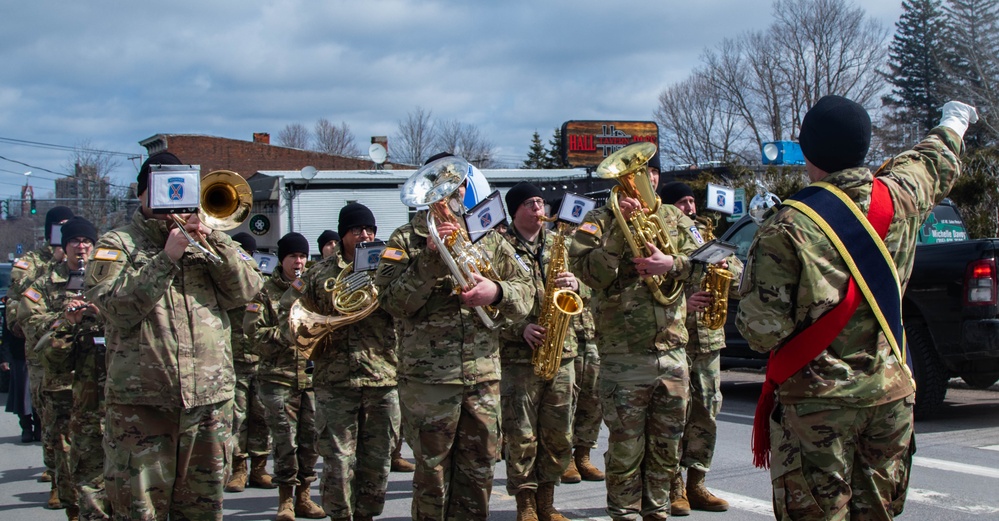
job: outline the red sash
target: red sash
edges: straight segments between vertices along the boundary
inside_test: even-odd
[[[781,348],[770,353],[765,380],[755,413],[751,445],[755,467],[768,468],[770,456],[770,433],[769,418],[774,408],[778,386],[802,369],[828,347],[842,331],[864,298],[855,280],[851,276],[844,299],[810,326],[793,337]],[[886,235],[894,213],[894,209],[890,194],[883,182],[875,178],[872,187],[871,202],[867,218],[883,241]]]

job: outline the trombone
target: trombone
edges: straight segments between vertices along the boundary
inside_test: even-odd
[[[200,203],[198,210],[198,219],[211,229],[224,231],[234,229],[248,217],[253,203],[252,191],[247,181],[238,174],[228,170],[216,170],[205,175],[201,180]],[[184,227],[187,221],[175,213],[170,215],[182,233],[190,242],[207,256],[212,263],[219,264],[223,261],[216,251],[207,241],[205,236],[199,233],[195,239]]]

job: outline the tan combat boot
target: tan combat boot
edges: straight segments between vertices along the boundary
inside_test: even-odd
[[[312,501],[310,497],[310,486],[306,484],[304,485],[299,485],[296,490],[294,513],[298,516],[310,519],[320,519],[326,516],[325,512],[322,507]]]
[[[53,480],[50,492],[50,496],[47,502],[47,508],[52,509],[61,509],[66,507],[61,503],[56,485],[55,480]]]
[[[279,503],[278,512],[276,517],[276,521],[295,521],[295,505],[293,493],[293,487],[289,485],[281,485],[279,488]]]
[[[574,454],[574,461],[582,480],[590,481],[605,481],[605,474],[591,464],[589,456],[590,447],[576,447]]]
[[[673,516],[686,516],[690,514],[690,505],[686,495],[682,473],[678,469],[671,484],[669,498],[670,496],[670,514]]]
[[[516,494],[517,512],[517,516],[516,521],[539,521],[536,508],[535,491],[533,490],[525,489],[520,491]]]
[[[556,510],[553,504],[555,483],[541,483],[536,493],[536,503],[539,521],[569,521],[569,519]]]
[[[247,481],[247,464],[245,456],[244,458],[237,458],[236,462],[234,463],[232,476],[224,488],[225,492],[243,492],[245,489]]]
[[[571,483],[569,484],[579,483],[582,479],[580,474],[575,463],[574,458],[570,458],[569,464],[567,468],[564,472],[561,477],[561,482],[564,483]]]
[[[391,471],[395,472],[410,473],[415,472],[415,465],[400,456],[393,458],[391,462]]]
[[[80,517],[80,509],[78,505],[69,505],[66,510],[67,516],[68,521],[79,521]]]
[[[272,477],[267,473],[266,468],[267,456],[253,456],[251,459],[250,471],[247,484],[251,487],[265,489],[273,489],[278,487],[272,481]]]
[[[715,496],[705,488],[704,481],[705,473],[697,469],[691,468],[688,471],[688,481],[686,486],[686,490],[689,503],[691,509],[716,512],[728,511],[729,506],[728,502]]]

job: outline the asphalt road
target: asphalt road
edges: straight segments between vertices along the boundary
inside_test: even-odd
[[[983,392],[952,386],[944,410],[935,419],[917,422],[917,451],[910,487],[909,500],[901,519],[966,520],[999,519],[999,387]],[[755,521],[772,518],[769,474],[751,466],[749,443],[753,411],[763,377],[759,373],[727,371],[723,375],[725,401],[721,415],[717,453],[708,480],[709,488],[733,505],[727,513],[694,512],[686,520]],[[20,444],[16,416],[0,413],[0,521],[29,519],[35,521],[66,519],[64,510],[45,510],[49,484],[35,481],[42,470],[40,443]],[[565,484],[556,489],[556,506],[572,520],[606,520],[604,483]],[[226,495],[225,520],[269,520],[275,517],[277,501],[277,490],[248,489],[242,493]],[[392,473],[388,492],[386,510],[380,519],[400,521],[410,519],[411,474]],[[505,469],[502,462],[496,466],[490,520],[511,521],[516,519],[515,500],[505,492]],[[602,467],[602,455],[606,448],[606,433],[604,429],[599,448],[594,451],[598,466]],[[313,489],[313,498],[319,500],[317,484]],[[410,456],[408,449],[404,449],[404,456]]]

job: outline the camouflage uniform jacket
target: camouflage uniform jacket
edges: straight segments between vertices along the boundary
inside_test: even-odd
[[[761,226],[751,247],[740,291],[742,295],[736,325],[754,350],[765,353],[778,348],[839,303],[844,296],[850,275],[848,268],[830,241],[815,223],[795,209],[785,206],[771,215]],[[863,300],[845,328],[825,351],[780,386],[779,395],[781,403],[835,403],[843,406],[866,407],[895,401],[913,393],[911,380],[893,354],[867,302]],[[885,243],[895,262],[903,291],[910,276],[918,230],[933,206],[946,196],[959,175],[961,166],[958,155],[963,143],[958,135],[945,127],[937,127],[913,149],[896,156],[881,177],[888,189],[894,204],[894,214]],[[868,168],[853,168],[829,174],[824,180],[840,188],[866,213],[870,205],[873,177]]]
[[[61,318],[53,324],[49,345],[43,354],[47,374],[51,370],[66,374],[72,374],[72,387],[74,408],[80,410],[96,411],[102,405],[106,375],[106,351],[103,320],[87,311],[81,322],[74,325]]]
[[[540,244],[529,244],[511,225],[503,236],[515,249],[517,258],[527,268],[531,271],[534,287],[532,308],[525,320],[512,324],[505,325],[500,329],[501,357],[502,363],[518,363],[531,364],[534,352],[522,336],[528,323],[539,323],[544,304],[547,269],[551,261],[550,254],[557,234],[550,230],[544,229],[539,233]],[[575,330],[565,336],[562,357],[562,363],[570,362],[577,354],[577,343]]]
[[[106,322],[107,358],[106,402],[112,404],[167,406],[189,408],[218,403],[233,398],[235,377],[233,369],[230,327],[226,310],[246,304],[261,287],[262,281],[254,263],[227,234],[216,230],[208,236],[208,241],[224,260],[220,265],[213,264],[192,245],[176,264],[164,251],[170,222],[146,218],[137,210],[130,224],[105,234],[98,240],[86,272],[87,300],[96,304]]]
[[[246,307],[242,306],[228,311],[229,320],[231,325],[233,359],[235,364],[242,364],[250,366],[255,366],[259,363],[260,359],[259,355],[253,351],[251,342],[245,333],[243,326],[246,313]]]
[[[314,383],[318,388],[347,387],[354,388],[395,386],[398,361],[396,352],[397,339],[393,318],[382,309],[377,309],[362,320],[339,328],[324,336],[316,347],[313,356],[315,362]],[[342,259],[340,255],[333,255],[311,267],[302,277],[302,288],[291,287],[286,291],[281,301],[282,313],[287,314],[295,300],[300,300],[302,305],[310,311],[328,316],[339,316],[338,312],[334,309],[332,293],[325,289],[328,279],[331,286],[339,274],[345,269],[352,268],[352,264]]]
[[[288,313],[280,307],[281,299],[289,287],[296,286],[301,287],[302,280],[288,281],[284,278],[281,267],[277,266],[267,279],[262,290],[246,308],[246,314],[244,320],[244,330],[251,343],[251,351],[260,356],[257,378],[262,381],[291,387],[296,390],[304,390],[313,388],[312,375],[307,372],[309,361],[289,340]]]
[[[686,326],[689,338],[686,347],[687,352],[692,354],[716,352],[725,347],[725,333],[724,326],[715,330],[709,329],[700,322],[701,315],[697,313],[688,313],[686,320]],[[743,264],[734,254],[725,259],[728,263],[728,271],[733,275],[728,294],[728,298],[738,298],[738,288],[743,269]],[[697,264],[694,269],[694,276],[685,286],[685,298],[700,290],[707,272],[705,265]],[[705,237],[706,226],[698,219],[696,226],[700,236]]]
[[[590,211],[577,229],[569,252],[571,268],[574,274],[593,289],[593,313],[600,336],[599,349],[601,357],[608,354],[639,354],[683,348],[687,342],[685,300],[681,297],[671,306],[660,306],[634,267],[632,253],[610,208],[606,206]],[[688,231],[694,222],[673,205],[661,204],[658,211],[678,252],[674,257],[674,268],[668,276],[680,281],[688,279],[692,273],[692,264],[686,256],[699,246]]]
[[[579,289],[577,292],[583,300],[584,304],[582,312],[573,318],[571,322],[571,327],[575,332],[577,339],[577,346],[582,345],[595,343],[596,339],[596,327],[591,306],[593,291],[590,287],[584,284],[581,280],[577,279],[579,282]]]
[[[61,391],[71,389],[73,379],[72,368],[64,364],[49,364],[46,359],[52,343],[52,336],[57,330],[73,327],[62,318],[69,302],[74,297],[82,298],[78,290],[67,289],[71,274],[67,263],[63,262],[55,265],[51,271],[39,277],[21,294],[18,313],[27,343],[45,368],[41,388],[47,391]]]
[[[11,273],[11,281],[7,292],[8,300],[6,307],[6,318],[11,327],[20,330],[20,326],[18,315],[19,308],[18,304],[22,294],[37,278],[49,272],[54,266],[54,248],[50,245],[46,245],[42,249],[30,251],[13,263]],[[29,362],[37,359],[33,353],[33,345],[26,344],[27,351],[26,355]]]
[[[500,380],[499,340],[498,331],[484,327],[473,309],[463,305],[454,290],[457,284],[437,251],[427,251],[428,233],[425,211],[419,211],[410,222],[394,231],[380,261],[376,279],[381,307],[399,321],[399,379],[431,384],[471,384]],[[514,322],[524,320],[531,308],[535,290],[528,271],[517,260],[513,248],[497,232],[489,232],[477,243],[490,258],[502,295],[496,306],[501,315],[498,320]]]

